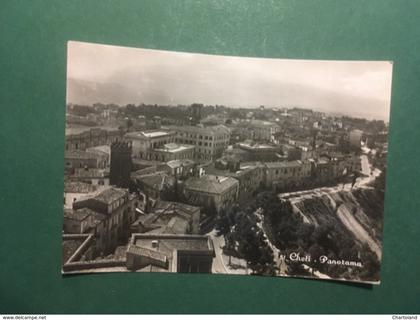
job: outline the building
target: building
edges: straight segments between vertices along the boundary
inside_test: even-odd
[[[162,191],[173,190],[175,183],[175,179],[164,172],[160,171],[152,174],[140,175],[132,175],[134,181],[143,197],[144,207],[147,212],[150,208],[154,206],[156,201],[160,198]]]
[[[108,169],[85,168],[77,168],[79,169],[75,169],[73,174],[68,176],[68,180],[71,181],[78,181],[90,184],[96,186],[109,186],[110,184],[109,173]]]
[[[153,234],[133,234],[128,245],[119,246],[111,253],[105,257],[96,257],[94,253],[95,247],[95,237],[91,234],[63,234],[62,245],[62,272],[66,274],[75,274],[95,272],[125,272],[129,271],[152,272],[206,273],[211,273],[215,252],[212,241],[208,236],[193,235]]]
[[[116,142],[111,145],[111,152],[110,175],[110,184],[113,185],[124,188],[128,188],[130,185],[130,175],[132,168],[132,161],[131,157],[132,151],[132,146],[131,142]]]
[[[109,158],[106,154],[89,151],[79,150],[71,150],[69,151],[65,151],[65,165],[66,171],[71,173],[74,169],[79,168],[106,168],[109,163]]]
[[[170,202],[159,200],[151,211],[150,213],[140,215],[136,221],[131,226],[132,233],[177,234],[198,234],[200,229],[200,208],[182,203],[176,202]]]
[[[167,144],[174,142],[175,138],[175,133],[171,131],[161,130],[148,130],[146,131],[130,132],[125,135],[125,139],[132,141],[133,157],[143,159],[151,159],[150,150],[157,149]]]
[[[94,196],[98,191],[99,187],[94,185],[78,181],[70,181],[66,180],[64,184],[64,198],[63,200],[65,209],[73,209],[73,202],[74,202],[83,198],[86,198],[90,196]]]
[[[106,162],[105,163],[105,167],[109,167],[110,163],[111,150],[110,145],[102,145],[98,146],[92,147],[86,149],[87,152],[93,153],[103,157],[103,158]]]
[[[150,150],[148,152],[140,154],[147,157],[144,159],[165,162],[175,160],[194,159],[195,155],[195,146],[193,145],[181,144],[173,143],[169,143],[163,145],[158,148]]]
[[[89,234],[63,234],[62,241],[62,264],[64,265],[69,264],[76,260],[89,259],[93,257],[93,249],[94,239],[93,235]]]
[[[221,163],[219,161],[214,165],[212,165],[205,168],[206,174],[210,174],[216,176],[223,176],[235,178],[239,182],[238,193],[238,197],[241,199],[245,199],[249,197],[254,195],[257,191],[265,186],[266,177],[265,176],[265,167],[263,163],[257,162],[249,162],[245,163],[237,162],[231,163],[233,162]]]
[[[154,272],[168,272],[191,273],[211,273],[213,260],[215,253],[212,241],[208,236],[191,235],[139,234],[133,234],[126,252],[126,264],[128,269],[133,271]]]
[[[186,177],[195,175],[196,167],[196,166],[195,162],[189,159],[186,159],[182,160],[175,160],[169,161],[162,166],[163,170],[168,174],[172,176],[182,177]]]
[[[275,140],[275,136],[280,130],[279,125],[275,123],[267,121],[252,119],[254,120],[243,120],[236,124],[235,132],[241,137],[241,140],[249,139],[257,141],[266,141],[266,142]]]
[[[355,129],[357,130],[354,130],[350,131],[349,137],[349,141],[351,145],[356,147],[360,148],[362,139],[363,131],[359,130]]]
[[[236,144],[236,148],[228,149],[224,154],[228,156],[231,155],[241,161],[247,161],[245,162],[254,161],[268,161],[266,162],[278,161],[282,159],[282,151],[281,147],[270,144],[261,143],[250,140],[247,140]],[[239,149],[241,150],[234,150]]]
[[[95,233],[97,246],[99,250],[105,253],[113,251],[121,241],[125,239],[129,234],[129,226],[136,220],[136,215],[135,206],[136,208],[135,198],[129,194],[128,190],[110,187],[92,197],[78,200],[73,203],[73,210],[77,210],[87,208],[96,213],[103,216],[103,217],[96,215],[95,217],[98,221],[103,221],[102,228]]]
[[[93,224],[94,212],[88,208],[82,208],[77,210],[69,209],[64,209],[63,231],[64,233],[73,234],[80,234],[89,232],[89,231]]]
[[[210,161],[219,158],[228,146],[230,138],[230,129],[223,125],[217,125],[215,126],[202,127],[198,126],[172,126],[169,128],[176,133],[175,141],[180,144],[186,144],[195,146],[195,155],[194,159],[201,162]]]
[[[297,187],[302,185],[311,177],[312,171],[312,166],[310,161],[305,162],[298,160],[294,161],[288,161],[267,163],[265,164],[266,170],[266,186],[281,189],[288,187]]]
[[[95,272],[127,272],[126,263],[126,246],[117,247],[116,251],[105,258],[99,257],[95,254],[96,242],[94,234],[63,234],[62,239],[62,273],[67,274],[75,274]]]
[[[202,206],[209,210],[213,209],[217,212],[232,205],[238,198],[239,186],[239,181],[231,177],[210,175],[202,175],[204,176],[190,178],[185,182],[184,189],[184,193],[188,203],[198,206]]]
[[[85,150],[92,147],[104,145],[109,145],[114,142],[121,141],[124,135],[124,131],[120,130],[116,128],[104,128],[77,127],[73,128],[66,128],[65,149],[66,151],[77,150]]]

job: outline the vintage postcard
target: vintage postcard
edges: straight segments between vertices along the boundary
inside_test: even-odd
[[[132,48],[77,42],[68,42],[63,229],[62,234],[62,273],[67,274],[102,272],[171,272],[304,277],[374,283],[380,283],[385,183],[391,91],[392,63],[388,61],[342,61],[292,60],[223,56]]]

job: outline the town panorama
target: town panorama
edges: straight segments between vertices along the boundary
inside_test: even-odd
[[[198,101],[189,105],[133,104],[66,104],[64,215],[62,242],[62,271],[66,274],[100,272],[168,272],[235,274],[307,277],[356,281],[378,282],[381,258],[388,124],[381,120],[370,120],[298,107],[261,107],[245,108],[203,104]]]

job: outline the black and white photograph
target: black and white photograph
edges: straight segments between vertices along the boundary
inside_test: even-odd
[[[110,272],[157,272],[276,276],[338,280],[379,284],[380,276],[392,74],[392,61],[299,60],[228,56],[134,48],[70,41],[67,45],[67,80],[66,109],[62,244],[62,274],[75,274]]]

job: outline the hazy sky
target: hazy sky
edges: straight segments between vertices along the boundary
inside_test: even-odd
[[[388,62],[297,60],[236,57],[186,53],[93,44],[78,42],[68,42],[67,87],[67,102],[91,104],[96,102],[124,104],[132,103],[183,104],[197,103],[212,104],[221,104],[234,107],[254,107],[262,105],[273,107],[281,107],[300,106],[328,112],[333,112],[368,118],[388,120],[389,116],[392,70],[392,64]]]

